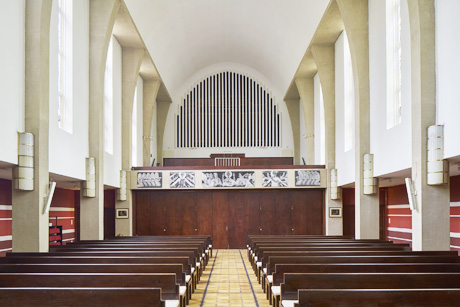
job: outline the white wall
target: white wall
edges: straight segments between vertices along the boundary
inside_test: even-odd
[[[289,156],[293,157],[293,142],[292,131],[288,111],[283,99],[283,93],[259,72],[249,67],[236,63],[220,63],[205,68],[199,71],[192,76],[181,86],[179,90],[172,94],[173,102],[169,110],[167,118],[163,146],[164,151],[174,151],[174,157],[208,157],[213,153],[245,153],[247,157],[280,157],[289,152]],[[225,69],[250,76],[254,78],[262,85],[267,87],[271,92],[280,114],[281,114],[281,142],[282,146],[278,148],[247,148],[243,147],[231,148],[219,148],[177,149],[175,145],[176,135],[175,137],[176,118],[178,106],[187,90],[191,88],[200,80],[206,77],[225,70]]]
[[[338,185],[340,186],[355,182],[355,156],[354,141],[353,144],[353,148],[345,153],[344,134],[344,128],[345,124],[344,117],[344,100],[345,94],[344,83],[344,33],[342,33],[337,40],[335,44],[335,94],[336,100],[335,102],[336,112],[336,167],[338,170]]]
[[[411,61],[409,20],[407,1],[401,0],[401,38],[402,66],[401,123],[387,130],[386,114],[387,94],[386,79],[387,81],[387,73],[386,54],[386,6],[385,1],[375,0],[369,0],[369,49],[370,98],[370,153],[374,153],[374,176],[380,176],[411,167]]]
[[[113,154],[110,154],[104,151],[104,184],[113,187],[119,188],[120,184],[121,156],[121,120],[122,84],[122,49],[116,38],[113,38],[113,117],[114,115],[113,124]]]
[[[24,132],[24,113],[25,71],[24,55],[25,45],[25,0],[19,0],[14,1],[8,0],[0,0],[0,37],[3,43],[0,49],[0,145],[0,161],[17,164],[18,156],[18,141],[17,132]]]
[[[300,164],[304,165],[303,164],[303,162],[302,157],[306,162],[307,160],[306,156],[307,154],[307,150],[306,131],[305,120],[302,103],[300,99],[299,102],[299,115],[300,119],[299,123],[300,127]]]
[[[72,90],[73,112],[73,128],[71,134],[58,127],[58,118],[57,73],[58,69],[57,56],[57,1],[53,2],[50,32],[50,81],[49,85],[50,91],[49,122],[49,170],[53,173],[81,180],[85,180],[85,158],[89,156],[88,133],[88,119],[89,85],[88,81],[89,67],[89,0],[84,0],[80,1],[73,1],[73,43],[72,50],[73,54],[72,71]]]
[[[460,155],[460,144],[459,140],[460,124],[460,97],[459,99],[460,71],[460,42],[459,38],[460,26],[460,20],[458,16],[460,11],[460,1],[456,0],[436,0],[436,52],[437,74],[437,124],[445,124],[444,155],[445,158],[451,158]]]
[[[135,160],[136,164],[133,163],[132,167],[133,166],[142,166],[143,164],[143,81],[141,77],[139,77],[137,83],[137,101],[134,101],[134,103],[137,103],[137,141],[137,155]]]
[[[153,115],[152,119],[150,136],[152,136],[155,138],[150,140],[150,150],[151,154],[150,159],[150,167],[152,164],[153,160],[155,160],[155,166],[157,162],[158,164],[157,151],[157,138],[156,140],[157,132],[157,105],[155,101],[155,105],[153,111]]]

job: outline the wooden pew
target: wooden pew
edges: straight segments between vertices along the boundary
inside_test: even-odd
[[[336,255],[332,256],[303,256],[299,257],[285,256],[274,256],[269,258],[268,269],[267,275],[271,275],[276,270],[275,266],[278,264],[309,264],[314,263],[319,264],[336,264],[340,263],[344,264],[353,263],[375,264],[380,263],[454,263],[460,263],[460,259],[455,252],[453,253],[449,251],[433,251],[419,251],[415,252],[409,252],[405,255],[382,255],[354,256],[344,255],[340,256]],[[274,285],[266,291],[271,303],[272,299],[275,303],[279,303],[281,290],[278,286]]]
[[[184,256],[189,258],[189,262],[192,266],[192,270],[191,275],[194,280],[194,284],[195,286],[199,279],[198,273],[199,271],[196,266],[197,261],[196,260],[194,251],[93,251],[82,251],[78,252],[73,252],[41,253],[8,253],[6,258],[23,257],[39,257],[62,256],[73,256],[77,257],[86,256],[100,256],[104,257],[125,256],[133,256],[137,257],[141,256],[148,257],[154,257],[167,258],[177,256]]]
[[[28,288],[0,288],[0,305],[4,307],[31,307],[42,306],[45,302],[49,302],[54,306],[88,306],[92,307],[115,306],[121,306],[125,307],[136,306],[165,307],[165,302],[161,300],[161,289],[157,288],[124,288],[120,287],[112,288],[57,288],[32,287]]]
[[[422,307],[443,306],[458,306],[460,299],[460,289],[364,289],[316,289],[312,290],[308,289],[299,289],[299,302],[293,306],[299,307],[308,306],[325,306],[352,307],[365,305],[366,306],[418,306]]]
[[[179,286],[176,282],[175,274],[165,273],[167,274],[155,273],[0,273],[0,288],[39,287],[48,287],[83,288],[87,287],[92,288],[116,287],[127,288],[147,288],[149,287],[161,289],[161,299],[167,301],[177,301],[177,307],[179,304]]]
[[[9,264],[24,263],[37,264],[41,263],[46,264],[174,264],[178,263],[183,265],[183,269],[187,273],[186,277],[187,286],[190,290],[190,293],[194,292],[195,285],[188,257],[171,257],[163,258],[165,257],[125,256],[106,256],[108,257],[100,256],[49,256],[43,253],[41,257],[26,256],[22,257],[6,257],[0,258],[0,264]]]
[[[182,264],[39,264],[21,263],[19,264],[0,264],[0,272],[5,273],[172,273],[176,274],[176,281],[180,286],[180,295],[184,297],[186,305],[189,301],[191,297],[191,289],[190,282],[187,283],[185,272],[183,270]]]
[[[293,301],[298,300],[298,290],[301,289],[416,289],[433,288],[460,289],[460,273],[371,273],[367,274],[345,273],[304,273],[302,274],[285,274],[285,279],[283,284],[281,284],[281,300]]]

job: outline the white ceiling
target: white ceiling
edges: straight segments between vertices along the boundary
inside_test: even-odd
[[[284,94],[288,87],[330,0],[124,0],[138,29],[167,88],[172,93],[178,90],[191,75],[209,66],[225,62],[232,62],[244,65],[256,70],[263,75]]]

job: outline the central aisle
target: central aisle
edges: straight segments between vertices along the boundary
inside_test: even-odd
[[[213,256],[210,260],[198,286],[188,306],[202,306],[206,307],[217,306],[255,306],[266,307],[270,306],[255,275],[247,258],[247,250],[213,250]]]

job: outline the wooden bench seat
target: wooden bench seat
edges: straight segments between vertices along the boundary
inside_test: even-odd
[[[437,288],[456,289],[460,289],[460,273],[365,273],[303,273],[299,274],[285,274],[285,279],[283,284],[281,284],[281,301],[288,300],[298,300],[298,290],[301,289],[424,289]]]
[[[161,299],[167,301],[175,301],[179,304],[179,286],[176,282],[175,274],[145,273],[0,273],[0,288],[17,287],[59,287],[72,288],[70,287],[83,288],[87,287],[91,288],[118,287],[127,288],[132,287],[157,288],[161,288]]]
[[[308,306],[355,307],[364,305],[369,306],[418,306],[422,307],[443,306],[457,306],[460,299],[460,289],[380,289],[376,290],[372,289],[316,289],[312,290],[306,289],[299,289],[299,302],[293,305],[297,307]],[[285,307],[291,306],[287,304]]]
[[[161,289],[157,288],[124,288],[120,287],[112,288],[92,288],[88,287],[84,288],[70,288],[36,287],[18,288],[10,287],[8,288],[0,288],[0,305],[3,307],[32,307],[43,306],[44,302],[53,302],[49,305],[58,306],[88,306],[92,307],[115,306],[125,307],[136,306],[166,307],[165,302],[161,300]]]
[[[187,282],[186,274],[183,270],[182,264],[39,264],[22,263],[18,264],[0,264],[0,272],[7,273],[172,273],[176,274],[176,281],[180,286],[180,293],[183,296],[187,305],[191,297],[191,292],[192,290],[190,281]]]

